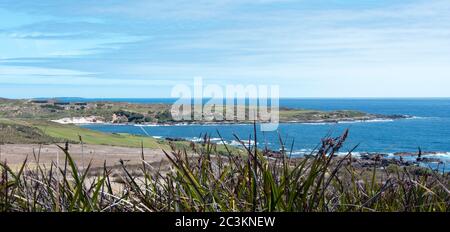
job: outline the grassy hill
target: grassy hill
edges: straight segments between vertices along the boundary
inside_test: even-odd
[[[83,128],[73,125],[64,125],[43,120],[19,119],[10,119],[0,118],[0,144],[47,144],[68,142],[73,143],[80,143],[80,136],[84,144],[117,146],[124,147],[141,147],[142,144],[144,148],[170,150],[172,145],[181,150],[185,149],[190,150],[190,141],[168,141],[161,139],[156,139],[151,137],[134,135],[122,133],[104,133]],[[226,147],[220,143],[215,146],[215,151],[221,153],[226,153],[227,149],[237,154],[245,154],[242,148],[234,147]]]
[[[5,143],[9,144],[16,143],[28,144],[37,143],[46,143],[44,144],[59,142],[63,142],[62,139],[49,136],[39,129],[34,127],[31,127],[23,123],[18,123],[15,121],[8,119],[0,119],[0,143]]]
[[[145,148],[168,148],[167,144],[153,138],[126,134],[110,134],[98,132],[78,127],[74,125],[63,125],[51,122],[36,120],[14,119],[5,119],[0,118],[0,142],[7,143],[43,143],[47,144],[51,143],[69,141],[69,142],[78,143],[81,135],[81,137],[84,143],[98,145],[106,145],[132,147],[140,147],[142,142]]]

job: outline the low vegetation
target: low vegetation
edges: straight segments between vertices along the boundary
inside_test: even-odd
[[[73,125],[63,125],[56,123],[41,120],[21,119],[0,119],[0,143],[25,144],[47,144],[64,142],[79,143],[81,138],[85,144],[118,146],[129,147],[140,147],[142,143],[145,148],[168,148],[167,144],[151,137],[131,135],[129,134],[105,133],[95,131],[83,128]]]
[[[56,120],[64,118],[81,117],[87,117],[94,116],[107,122],[140,124],[147,123],[173,123],[181,121],[174,121],[171,115],[171,105],[167,104],[135,104],[116,102],[101,102],[79,103],[59,102],[56,100],[10,100],[4,99],[0,101],[0,118],[15,118],[39,120]],[[337,111],[324,111],[301,109],[280,108],[280,122],[330,122],[379,119],[398,119],[407,117],[400,115],[375,115],[362,112],[345,110]],[[218,119],[218,115],[225,116],[224,112],[219,111],[203,115],[206,120],[202,121],[196,121],[195,123],[207,122],[211,119]],[[214,122],[237,122],[234,119],[218,120]],[[249,110],[247,106],[244,110],[247,119],[249,119]],[[241,120],[240,122],[244,122],[251,123],[251,120]],[[182,122],[192,122],[189,119]],[[243,108],[243,106],[236,106],[236,108]]]
[[[23,125],[17,124],[0,123],[0,142],[8,144],[16,143],[23,144],[29,144],[44,143],[48,144],[58,142],[63,142],[63,140],[56,138],[50,136],[44,133],[39,129]]]
[[[74,144],[79,144],[81,143],[95,145],[103,145],[123,147],[140,148],[140,147],[154,149],[170,149],[170,145],[180,149],[184,149],[189,148],[191,142],[181,139],[173,139],[168,138],[164,139],[156,139],[152,137],[127,134],[125,133],[105,133],[79,127],[75,125],[65,125],[42,120],[20,119],[4,119],[0,118],[0,144],[44,144],[63,143],[68,142]],[[219,144],[216,149],[218,153],[223,154],[227,152],[224,145]],[[231,150],[236,154],[243,154],[242,149],[235,147],[227,148]]]
[[[346,133],[339,138],[325,138],[315,151],[309,156],[303,159],[291,159],[285,148],[281,159],[267,158],[267,153],[256,146],[247,146],[242,142],[246,155],[236,154],[224,144],[227,154],[218,154],[216,145],[209,142],[208,137],[202,144],[191,144],[192,147],[180,149],[175,146],[164,153],[170,163],[170,169],[164,169],[147,163],[144,152],[142,152],[142,164],[138,167],[129,167],[125,162],[121,162],[119,175],[106,166],[93,176],[89,167],[81,171],[72,159],[68,147],[60,147],[65,154],[65,160],[60,164],[28,166],[26,161],[18,168],[13,169],[6,162],[0,165],[0,211],[17,212],[52,211],[73,212],[124,212],[253,212],[387,212],[391,211],[410,212],[448,212],[450,208],[449,175],[433,172],[411,172],[407,169],[396,168],[363,170],[353,168],[352,151],[346,157],[336,157],[337,153],[342,147],[347,137]],[[256,145],[257,138],[252,137]]]

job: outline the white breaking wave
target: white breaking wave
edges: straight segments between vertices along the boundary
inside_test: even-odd
[[[371,152],[352,152],[352,156],[358,158],[362,156],[360,155],[372,155],[381,154],[385,155],[390,158],[398,158],[398,159],[402,156],[397,156],[393,153]],[[428,154],[422,155],[423,158],[437,158],[446,161],[450,161],[450,152],[440,152],[442,153]],[[307,155],[313,154],[314,155],[317,151],[312,152],[314,151],[311,149],[303,149],[299,150],[296,150],[291,153],[295,157],[301,157]],[[418,155],[412,154],[408,156],[403,156],[403,158],[408,159],[416,159]],[[349,154],[349,152],[339,152],[335,154],[337,155],[335,156],[345,156]]]
[[[166,125],[160,124],[131,124],[132,126],[139,127],[161,127]],[[127,125],[129,124],[124,124]]]
[[[374,123],[389,122],[393,122],[396,120],[392,119],[373,119],[371,120],[363,120],[347,121],[329,122],[319,122],[307,123],[309,122],[300,123],[298,124],[311,125],[325,125],[342,124],[346,124],[365,123]],[[293,123],[298,123],[296,122],[290,122]],[[282,122],[281,124],[283,124]]]
[[[423,155],[423,157],[428,158],[437,158],[441,159],[450,160],[450,152],[442,152],[444,153],[429,154]]]
[[[242,141],[242,143],[238,141],[234,140],[230,141],[225,141],[225,144],[232,146],[242,146],[243,143],[246,146],[250,145],[249,144],[253,146],[255,144],[254,141],[250,141],[250,143],[247,141]],[[258,141],[257,145],[261,144]]]
[[[101,124],[105,123],[102,117],[90,116],[88,117],[74,117],[64,118],[57,120],[52,120],[50,121],[55,122],[61,124]]]

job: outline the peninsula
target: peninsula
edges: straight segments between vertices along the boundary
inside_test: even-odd
[[[204,120],[196,121],[187,120],[181,121],[175,121],[171,115],[171,105],[167,104],[135,104],[120,102],[65,102],[54,99],[34,100],[20,100],[0,99],[0,118],[15,118],[41,120],[51,121],[63,124],[111,123],[130,124],[163,124],[186,123],[195,123],[199,124],[206,123],[251,123],[248,116],[249,107],[244,108],[247,120],[217,120],[217,114],[222,114],[223,112],[215,112],[211,114],[203,114]],[[281,123],[331,123],[355,121],[386,120],[401,119],[410,117],[405,115],[385,115],[373,114],[349,110],[327,111],[323,111],[307,109],[293,109],[284,107],[279,109],[279,119]]]

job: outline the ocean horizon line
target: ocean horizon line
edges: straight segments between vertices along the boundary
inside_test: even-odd
[[[450,96],[448,97],[280,97],[279,100],[303,100],[301,99],[310,100],[423,100],[449,100]],[[17,100],[36,99],[52,99],[81,100],[129,100],[127,99],[136,100],[158,100],[162,99],[167,100],[190,99],[192,100],[200,98],[185,98],[163,97],[40,97],[18,98],[4,97],[0,97],[0,98]],[[237,99],[255,99],[253,98],[234,98]],[[212,99],[210,98],[202,98],[203,100],[208,99]]]

